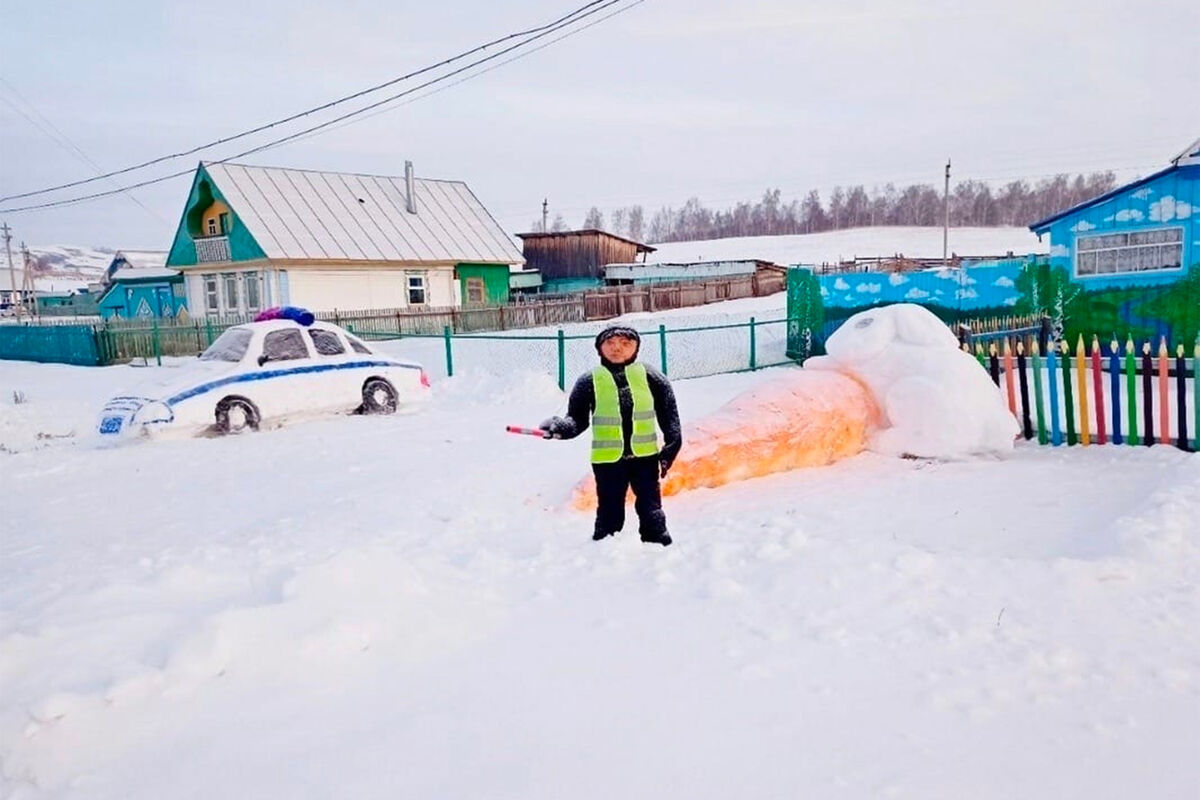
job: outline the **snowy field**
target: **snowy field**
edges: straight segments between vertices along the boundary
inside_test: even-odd
[[[939,227],[866,227],[799,235],[741,237],[701,241],[660,243],[648,258],[658,262],[758,258],[785,265],[834,263],[858,257],[889,257],[899,254],[911,258],[941,258],[943,251],[943,229]],[[1016,256],[1049,253],[1049,242],[1039,242],[1037,236],[1024,227],[956,227],[949,230],[949,249],[962,256],[1002,256],[1011,251]]]
[[[667,498],[674,547],[643,547],[632,525],[614,541],[590,542],[590,517],[563,509],[571,488],[586,469],[587,442],[553,443],[502,434],[505,423],[533,424],[566,406],[551,377],[518,372],[505,378],[472,370],[435,384],[435,403],[421,414],[323,419],[240,437],[163,440],[101,448],[89,435],[102,401],[155,367],[81,368],[0,361],[0,795],[13,798],[731,798],[1187,798],[1200,781],[1200,458],[1168,448],[1042,448],[1023,446],[1003,461],[919,462],[864,455],[836,465]],[[677,382],[685,423],[778,373],[769,371]]]

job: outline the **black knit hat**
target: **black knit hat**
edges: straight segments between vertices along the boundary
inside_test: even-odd
[[[618,336],[631,339],[637,344],[640,350],[640,336],[637,331],[630,327],[622,325],[613,325],[602,330],[597,336],[595,340],[595,346],[598,353],[602,344],[608,339]]]

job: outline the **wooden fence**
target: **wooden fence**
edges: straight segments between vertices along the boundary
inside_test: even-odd
[[[1172,355],[1164,338],[1160,342],[1156,356],[1145,342],[1139,354],[1131,338],[1123,349],[1115,340],[1105,348],[1095,336],[1089,349],[1080,336],[1073,354],[1065,341],[1049,346],[1043,359],[1036,337],[1019,337],[990,345],[986,353],[981,343],[976,345],[975,356],[1006,395],[1009,408],[1020,425],[1022,438],[1056,446],[1104,444],[1146,445],[1167,444],[1188,452],[1200,452],[1200,344],[1195,344],[1190,360],[1181,343]],[[1192,410],[1188,411],[1189,381],[1191,386]]]

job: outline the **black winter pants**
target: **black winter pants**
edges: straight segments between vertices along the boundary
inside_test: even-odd
[[[639,531],[642,537],[657,537],[666,532],[666,521],[662,506],[659,478],[659,456],[628,458],[609,464],[593,464],[598,501],[595,529],[596,533],[616,533],[624,528],[627,490],[632,487],[635,497],[635,509],[639,518]]]

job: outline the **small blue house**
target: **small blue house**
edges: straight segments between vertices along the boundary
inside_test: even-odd
[[[1087,290],[1117,287],[1132,284],[1170,283],[1181,279],[1190,267],[1200,264],[1200,143],[1199,139],[1181,153],[1164,169],[1031,225],[1030,229],[1040,237],[1048,233],[1050,237],[1050,265],[1066,267],[1072,280],[1077,281]]]
[[[99,313],[102,318],[136,319],[141,318],[178,318],[187,316],[187,305],[183,277],[180,271],[164,267],[166,253],[158,253],[129,251],[117,253],[105,274],[106,288],[99,300]]]

